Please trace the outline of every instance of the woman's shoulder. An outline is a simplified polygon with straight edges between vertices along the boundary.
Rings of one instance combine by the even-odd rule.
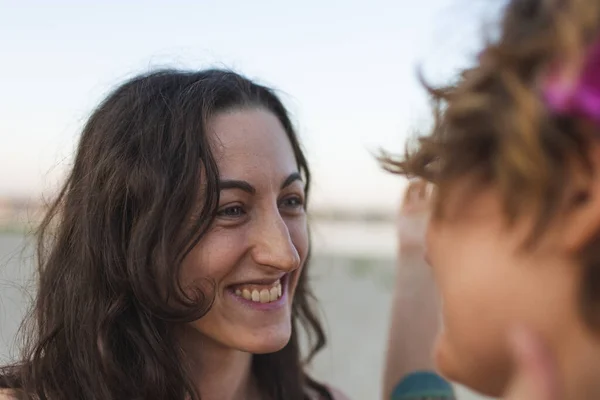
[[[15,394],[14,390],[10,389],[0,389],[0,400],[16,400],[17,398],[16,394]]]
[[[327,384],[327,388],[333,400],[350,400],[348,396],[346,396],[343,392],[336,388],[328,385]]]
[[[350,399],[339,390],[331,386],[326,384],[322,384],[321,389],[317,390],[311,387],[307,388],[307,393],[310,399],[311,400],[348,400]],[[324,388],[326,390],[326,394],[322,392]]]

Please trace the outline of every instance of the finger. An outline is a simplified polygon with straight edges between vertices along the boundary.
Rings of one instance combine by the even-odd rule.
[[[401,207],[404,207],[409,201],[411,194],[410,195],[412,188],[411,190],[411,186],[412,182],[409,182],[404,192],[404,194],[402,198],[402,202]]]
[[[510,347],[515,363],[515,376],[504,399],[507,400],[561,400],[558,382],[558,377],[554,361],[548,349],[543,344],[540,339],[536,337],[528,331],[520,328],[513,331],[510,338]]]
[[[407,194],[408,202],[413,202],[417,195],[419,190],[419,181],[417,180],[413,180],[409,182],[409,185],[407,190]]]
[[[423,205],[427,201],[428,197],[428,189],[429,183],[421,179],[414,182],[412,198],[415,204]]]
[[[431,183],[427,185],[427,195],[429,199],[432,199],[435,195],[436,190],[436,186],[432,183]]]
[[[410,211],[414,207],[415,201],[415,191],[417,190],[416,185],[416,181],[410,181],[404,194],[403,200],[400,208],[400,212]]]
[[[418,186],[418,197],[420,201],[425,201],[428,197],[428,184],[426,181],[420,180]]]

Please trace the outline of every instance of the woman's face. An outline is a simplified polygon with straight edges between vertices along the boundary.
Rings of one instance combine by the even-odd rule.
[[[549,342],[558,342],[565,337],[565,331],[578,324],[578,270],[561,244],[560,226],[553,226],[532,249],[522,247],[533,226],[526,218],[519,218],[514,225],[507,224],[498,193],[493,189],[482,189],[465,198],[463,188],[457,186],[444,202],[445,214],[430,221],[427,237],[427,255],[443,300],[443,330],[438,338],[435,355],[439,371],[449,378],[489,395],[499,396],[513,372],[506,344],[509,330],[520,325],[524,325],[540,334]]]
[[[220,199],[217,216],[209,231],[184,260],[182,271],[183,287],[189,287],[206,278],[215,282],[214,304],[207,315],[189,325],[203,337],[221,346],[253,353],[266,353],[278,351],[290,340],[292,303],[296,286],[309,249],[304,187],[290,141],[277,117],[264,109],[247,108],[218,114],[209,123],[208,128],[220,174]]]

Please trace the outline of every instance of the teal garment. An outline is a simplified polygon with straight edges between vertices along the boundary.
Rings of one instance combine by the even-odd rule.
[[[391,396],[391,400],[423,400],[427,399],[436,400],[454,400],[455,396],[452,386],[444,379],[438,375],[432,372],[422,371],[418,371],[410,374],[400,381],[393,391]]]

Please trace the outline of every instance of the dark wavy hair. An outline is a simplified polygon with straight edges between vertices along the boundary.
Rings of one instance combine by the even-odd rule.
[[[291,144],[308,193],[310,181],[309,169],[286,109],[273,91],[230,71],[210,70],[195,72],[164,70],[136,77],[116,89],[92,114],[83,130],[72,170],[55,201],[51,204],[38,231],[37,256],[39,280],[36,300],[24,336],[23,359],[0,370],[0,387],[16,389],[16,395],[25,399],[199,399],[186,370],[183,353],[174,335],[176,325],[200,319],[210,308],[214,294],[208,289],[192,299],[185,295],[178,280],[182,260],[199,241],[212,223],[219,200],[218,171],[210,146],[206,129],[207,121],[216,113],[246,107],[261,107],[273,113],[280,121]],[[291,341],[279,352],[254,356],[253,371],[263,395],[268,399],[305,400],[308,388],[328,396],[324,387],[307,376],[303,369],[298,330],[303,327],[310,341],[308,360],[325,345],[325,336],[314,309],[305,267],[300,277],[293,302],[293,327]]]

